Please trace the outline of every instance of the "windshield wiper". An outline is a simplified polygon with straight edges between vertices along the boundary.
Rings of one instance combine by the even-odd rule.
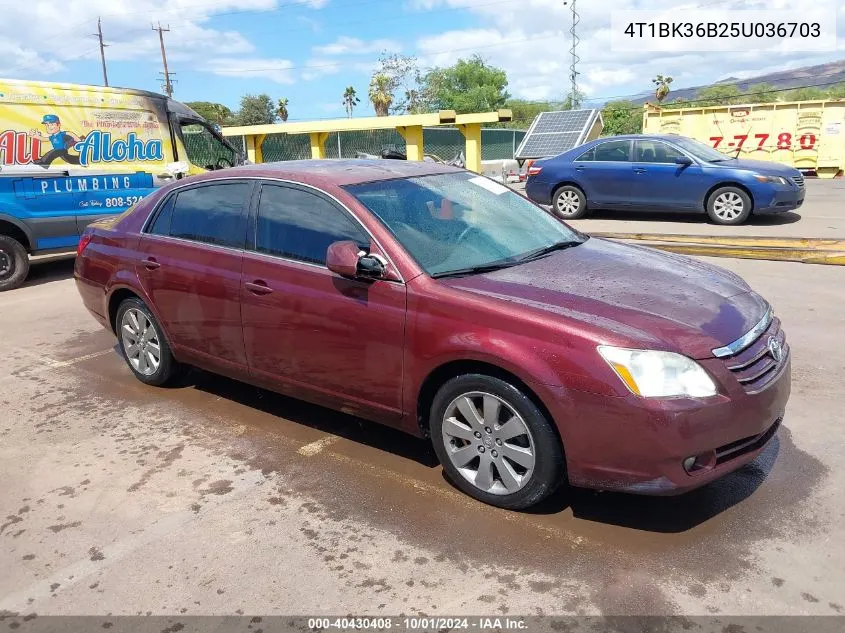
[[[526,262],[552,253],[557,251],[576,246],[582,243],[582,241],[574,240],[566,241],[557,242],[547,246],[530,251],[518,257],[518,262]]]
[[[454,277],[494,271],[513,266],[522,262],[511,260],[501,261],[475,266],[447,271],[439,272],[431,274],[431,278],[437,278]]]

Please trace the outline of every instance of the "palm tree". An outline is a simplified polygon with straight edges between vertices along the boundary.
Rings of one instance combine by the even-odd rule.
[[[369,88],[369,99],[373,105],[377,116],[387,116],[391,105],[393,101],[392,86],[393,83],[391,77],[383,73],[376,73],[371,80]]]
[[[655,91],[655,95],[658,101],[659,102],[663,102],[670,92],[669,83],[670,85],[674,79],[670,76],[663,77],[665,76],[658,74],[652,81],[657,87]]]
[[[349,118],[351,118],[354,107],[360,103],[360,99],[357,96],[356,91],[353,86],[348,86],[345,90],[343,96],[343,100],[342,102]]]
[[[289,101],[287,98],[280,98],[278,101],[277,110],[277,114],[280,119],[285,123],[288,119],[289,114],[287,108]]]
[[[226,121],[231,118],[232,114],[231,110],[223,104],[215,103],[212,107],[213,118],[218,125],[222,125]]]

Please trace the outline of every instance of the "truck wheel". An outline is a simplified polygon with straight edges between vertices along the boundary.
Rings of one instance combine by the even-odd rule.
[[[29,269],[29,261],[27,252],[24,246],[19,242],[13,238],[4,235],[0,235],[0,291],[10,290],[19,287],[27,277]]]
[[[725,186],[717,189],[710,195],[706,203],[706,209],[709,216],[715,223],[722,225],[738,225],[744,223],[752,212],[752,202],[746,191],[734,186]]]

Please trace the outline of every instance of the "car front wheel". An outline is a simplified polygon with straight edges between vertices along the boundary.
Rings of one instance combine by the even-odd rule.
[[[752,202],[748,194],[740,188],[732,186],[726,186],[715,190],[708,198],[706,208],[709,217],[716,223],[722,225],[739,225],[746,221],[752,211]]]
[[[431,410],[430,427],[435,450],[448,477],[462,491],[488,504],[509,509],[521,509],[534,505],[552,493],[565,480],[565,467],[560,441],[549,422],[533,401],[514,385],[494,377],[478,374],[455,377],[442,386],[435,396]]]
[[[554,213],[563,219],[569,220],[582,218],[587,214],[587,203],[585,193],[579,188],[572,185],[566,185],[556,190],[552,202],[552,208]]]

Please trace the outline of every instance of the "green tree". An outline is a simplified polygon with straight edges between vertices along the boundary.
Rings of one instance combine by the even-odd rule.
[[[574,93],[568,93],[561,107],[564,110],[571,110],[580,109],[586,97],[585,93],[577,89]]]
[[[845,83],[842,83],[835,85],[828,88],[827,93],[828,98],[833,99],[845,99]]]
[[[672,76],[663,76],[662,74],[658,74],[652,81],[656,85],[655,96],[658,102],[662,103],[668,95],[670,91],[670,85],[673,81]]]
[[[280,98],[277,103],[276,112],[277,116],[284,122],[286,122],[289,116],[288,109],[289,100],[286,98]]]
[[[506,89],[508,83],[506,71],[488,64],[477,54],[467,60],[461,59],[453,66],[444,68],[434,68],[427,73],[421,81],[422,91],[431,109],[452,109],[459,113],[482,112],[502,108],[510,96]]]
[[[742,92],[747,95],[744,100],[749,103],[768,103],[777,101],[781,93],[773,86],[767,83],[753,84]]]
[[[828,92],[817,87],[807,87],[803,88],[799,88],[788,92],[782,93],[784,101],[800,101],[823,100],[828,96]]]
[[[610,136],[624,134],[634,134],[642,132],[643,108],[628,100],[617,100],[606,103],[601,113],[603,121],[603,136]]]
[[[747,100],[743,97],[738,97],[741,93],[738,87],[732,84],[719,84],[703,88],[697,92],[692,105],[695,107],[701,107],[736,104]]]
[[[354,109],[360,102],[355,89],[353,86],[347,86],[343,94],[343,98],[342,102],[347,113],[347,116],[351,118]]]
[[[499,124],[489,124],[493,127],[499,127],[519,129],[526,129],[540,112],[555,111],[563,109],[561,103],[557,103],[550,101],[529,101],[521,99],[508,99],[505,103],[503,107],[512,111],[512,121]]]
[[[277,117],[276,107],[272,99],[266,94],[260,94],[256,95],[248,94],[241,97],[239,110],[236,116],[236,120],[239,125],[252,125],[269,124],[275,122]]]
[[[222,125],[231,121],[233,114],[229,108],[222,104],[213,102],[199,101],[186,102],[186,105],[208,121]]]
[[[387,116],[394,97],[392,92],[393,82],[390,76],[384,73],[375,73],[371,79],[368,94],[370,102],[372,103],[377,116]]]

